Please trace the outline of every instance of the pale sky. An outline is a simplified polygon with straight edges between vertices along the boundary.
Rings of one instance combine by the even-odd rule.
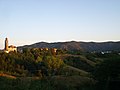
[[[15,46],[19,46],[27,44],[30,44],[43,41],[48,42],[53,42],[74,41],[96,41],[100,42],[107,41],[120,41],[120,0],[0,0],[0,48],[1,50],[4,46],[4,41],[7,36],[9,40],[9,43],[15,45]]]

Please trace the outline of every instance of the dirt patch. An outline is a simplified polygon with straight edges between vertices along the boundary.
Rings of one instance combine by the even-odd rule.
[[[16,77],[15,76],[7,75],[9,74],[0,73],[0,77],[6,77],[14,79],[16,79]]]

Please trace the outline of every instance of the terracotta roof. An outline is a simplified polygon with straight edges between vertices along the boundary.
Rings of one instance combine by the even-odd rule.
[[[16,48],[16,46],[10,45],[9,48]]]

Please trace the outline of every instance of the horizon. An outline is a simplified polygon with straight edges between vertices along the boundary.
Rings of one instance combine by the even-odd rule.
[[[9,40],[9,45],[11,45],[20,46],[33,44],[38,42],[42,42],[42,41],[51,43],[56,42],[74,41],[93,42],[107,42],[111,41],[115,42],[120,41],[120,1],[118,0],[102,0],[98,1],[94,0],[83,0],[85,1],[79,0],[57,0],[59,1],[54,0],[48,1],[50,0],[41,1],[43,0],[22,0],[18,1],[14,0],[0,0],[0,13],[1,11],[0,18],[0,49],[4,48],[4,41],[7,36]]]
[[[111,42],[113,43],[120,42],[120,40],[116,41],[77,41],[73,40],[69,40],[67,41],[57,41],[53,42],[41,41],[31,43],[27,44],[18,45],[18,46],[15,45],[17,47],[25,46],[26,45],[30,45],[38,43],[58,43],[71,42],[79,42],[92,43],[103,43],[108,42],[106,43]],[[12,45],[14,44],[11,44],[8,37],[8,42],[9,40],[8,44],[9,42],[9,46]],[[0,50],[4,49],[5,42],[2,49],[1,47]]]

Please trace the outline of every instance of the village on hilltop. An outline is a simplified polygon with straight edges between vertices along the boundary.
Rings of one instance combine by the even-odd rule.
[[[9,43],[8,38],[5,38],[5,46],[3,51],[6,53],[13,52],[15,52],[20,51],[18,52],[23,52],[23,50],[18,50],[16,46],[12,45],[9,46]],[[41,51],[46,51],[50,50],[51,52],[56,53],[57,51],[57,49],[55,48],[49,48],[45,47],[47,48],[34,48],[34,50],[39,49]]]

